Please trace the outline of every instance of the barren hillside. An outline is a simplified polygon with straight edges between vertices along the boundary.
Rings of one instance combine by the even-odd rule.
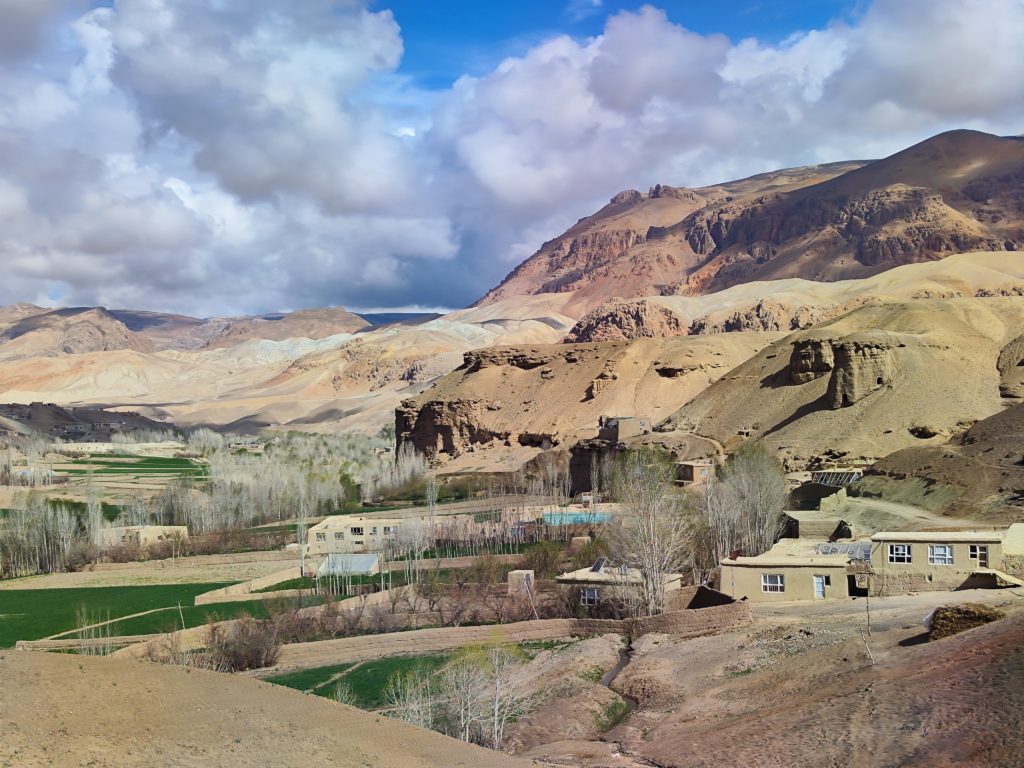
[[[90,764],[114,768],[145,765],[153,768],[195,766],[290,768],[300,764],[382,768],[528,766],[528,763],[373,714],[249,678],[128,660],[44,653],[10,652],[0,656],[0,763],[25,768]]]
[[[869,476],[860,482],[864,488],[897,497],[904,493],[920,496],[920,502],[950,514],[969,513],[976,517],[1018,521],[1024,513],[1024,405],[1017,404],[980,421],[964,433],[941,445],[908,448],[888,455],[872,466]]]
[[[533,449],[516,455],[521,462],[539,450],[596,436],[599,416],[636,415],[656,423],[758,350],[779,338],[782,334],[738,333],[714,336],[541,346],[496,347],[467,353],[461,366],[418,397],[404,402],[398,412],[396,428],[400,445],[409,443],[431,458],[451,459],[468,452],[507,453],[506,448]]]
[[[658,186],[645,195],[633,190],[618,194],[606,207],[546,244],[480,301],[485,304],[517,294],[575,291],[577,304],[585,311],[610,298],[668,294],[701,294],[752,281],[794,277],[826,281],[866,277],[902,264],[938,259],[962,251],[1024,248],[1024,217],[1021,213],[1024,141],[1017,137],[998,137],[974,131],[949,131],[880,161],[794,169],[696,190]]]
[[[1004,349],[1018,336],[1024,320],[1024,302],[1017,298],[953,298],[870,304],[807,331],[798,332],[770,346],[719,380],[670,418],[663,428],[706,434],[728,445],[750,437],[763,437],[769,445],[778,448],[793,466],[802,466],[815,457],[830,454],[854,458],[882,456],[913,445],[939,444],[975,421],[998,413],[1004,406],[998,361]]]

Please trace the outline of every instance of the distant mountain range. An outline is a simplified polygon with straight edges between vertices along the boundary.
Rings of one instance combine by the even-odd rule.
[[[1023,396],[1019,342],[1024,292],[1024,140],[953,130],[887,158],[783,170],[700,189],[665,186],[620,192],[602,209],[543,246],[473,307],[445,315],[355,314],[336,307],[245,317],[207,318],[98,307],[48,309],[26,304],[0,308],[0,402],[55,402],[62,405],[124,405],[155,419],[244,430],[273,426],[310,430],[378,429],[399,417],[406,439],[457,469],[513,470],[549,446],[566,447],[594,433],[599,415],[642,415],[656,421],[672,416],[679,443],[695,454],[759,434],[788,452],[792,466],[813,461],[830,440],[849,455],[869,459],[921,442],[936,445],[958,433],[962,423],[987,417]],[[832,413],[830,355],[847,354],[846,343],[880,356],[881,384],[851,406]],[[797,342],[821,369],[814,383],[795,384],[782,373]],[[855,409],[874,426],[866,434],[843,421]],[[965,363],[971,368],[955,386],[944,383]],[[885,328],[886,338],[859,337]],[[926,403],[912,394],[933,393]]]
[[[576,305],[588,310],[613,297],[708,294],[745,282],[797,277],[821,282],[863,278],[900,265],[939,259],[951,254],[971,251],[1024,250],[1024,138],[999,137],[975,131],[959,130],[946,132],[882,160],[850,162],[785,170],[704,188],[690,189],[658,185],[644,193],[632,189],[616,194],[606,206],[547,243],[478,302],[483,305],[515,295],[573,291]]]

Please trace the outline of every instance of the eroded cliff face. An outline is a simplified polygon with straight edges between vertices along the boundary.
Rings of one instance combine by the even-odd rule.
[[[831,346],[834,359],[834,365],[828,388],[828,397],[833,409],[850,406],[874,392],[892,383],[899,374],[895,349],[904,345],[881,336],[865,336],[833,342]]]
[[[597,435],[600,417],[635,415],[654,423],[664,419],[726,372],[777,339],[782,334],[723,334],[712,336],[666,338],[591,343],[498,347],[467,352],[460,367],[437,380],[428,391],[402,403],[396,414],[396,436],[400,451],[408,444],[440,466],[467,454],[474,454],[454,462],[455,468],[490,466],[505,472],[530,459],[536,451],[568,446]]]
[[[408,443],[430,460],[436,459],[440,453],[453,457],[468,451],[472,446],[486,444],[496,440],[507,441],[511,435],[507,432],[495,432],[482,426],[487,409],[495,405],[479,400],[434,400],[423,403],[406,399],[396,410],[396,429],[398,450]]]
[[[827,340],[805,339],[794,342],[789,365],[790,381],[794,384],[803,384],[831,373],[835,364],[832,343]]]
[[[1020,335],[1003,348],[997,362],[997,368],[1000,374],[1000,393],[1002,397],[1013,399],[1024,399],[1024,335]]]
[[[689,333],[684,320],[667,308],[651,303],[645,299],[623,300],[613,299],[592,310],[577,322],[566,338],[566,343],[572,343],[680,336]]]
[[[790,383],[801,385],[829,375],[827,399],[831,408],[836,409],[850,406],[872,393],[892,383],[900,374],[895,350],[905,345],[887,334],[862,333],[841,338],[802,338],[793,342],[788,369]]]

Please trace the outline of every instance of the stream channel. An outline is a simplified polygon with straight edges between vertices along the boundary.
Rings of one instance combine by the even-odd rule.
[[[615,666],[603,674],[601,678],[601,684],[610,689],[626,702],[628,708],[615,721],[609,725],[608,730],[622,723],[634,712],[638,705],[636,700],[612,688],[612,684],[618,676],[631,660],[634,650],[631,641],[627,646],[619,651],[619,659]]]

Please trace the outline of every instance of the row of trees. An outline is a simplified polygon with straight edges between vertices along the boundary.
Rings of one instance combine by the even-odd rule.
[[[483,650],[468,651],[456,657],[437,672],[421,668],[410,672],[393,674],[387,681],[384,693],[389,716],[423,727],[441,732],[464,741],[483,745],[498,750],[504,742],[506,728],[524,709],[526,703],[517,680],[517,674],[523,663],[520,655],[504,647],[494,647]]]

